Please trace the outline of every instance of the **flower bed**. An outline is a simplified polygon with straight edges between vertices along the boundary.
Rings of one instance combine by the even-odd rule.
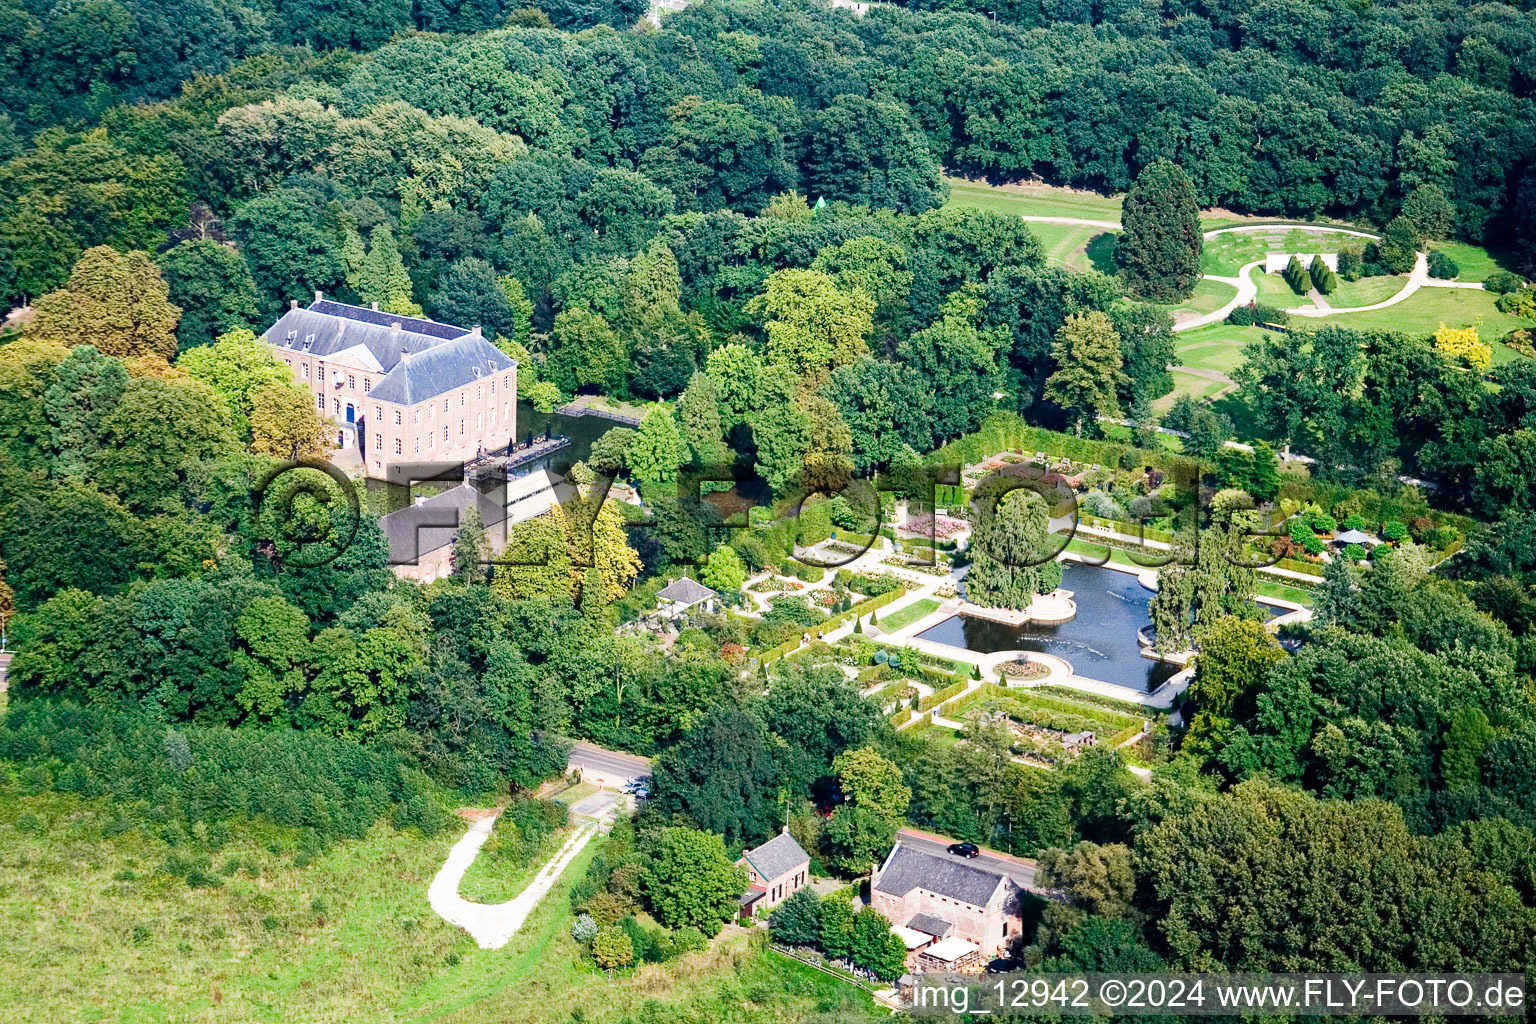
[[[747,589],[752,592],[759,593],[781,593],[799,591],[804,589],[804,584],[799,582],[778,577],[770,577],[770,578],[748,585]]]
[[[970,692],[946,709],[948,717],[960,717],[981,705],[985,710],[1002,712],[1014,721],[1064,732],[1090,731],[1095,733],[1101,742],[1116,746],[1141,730],[1143,717],[1111,709],[1085,699],[1060,697],[1040,689],[1010,690],[994,684],[987,684]]]
[[[1006,679],[1023,680],[1043,678],[1049,675],[1049,669],[1039,662],[1029,659],[1025,659],[1002,663],[999,667],[1000,674]]]
[[[930,513],[925,513],[910,520],[900,528],[902,532],[921,534],[925,537],[931,535],[938,540],[946,540],[967,528],[969,524],[961,520],[945,516],[936,516]]]

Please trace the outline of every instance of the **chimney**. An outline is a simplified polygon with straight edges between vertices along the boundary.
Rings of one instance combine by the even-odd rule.
[[[392,331],[396,332],[400,331],[402,326],[401,322],[391,322],[391,327]]]
[[[297,299],[290,299],[290,310],[297,310],[299,303]]]
[[[379,307],[378,303],[379,302],[375,301],[370,303],[372,311],[378,311]]]
[[[482,325],[476,324],[471,327],[471,333],[473,336],[480,337],[482,336]]]
[[[317,289],[314,293],[314,302],[317,303],[323,300],[323,292]]]

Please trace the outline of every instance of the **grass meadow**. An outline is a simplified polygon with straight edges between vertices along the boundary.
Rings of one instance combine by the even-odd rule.
[[[1094,193],[1040,184],[995,186],[960,178],[946,177],[950,192],[949,205],[968,206],[1004,213],[1025,216],[1050,216],[1112,221],[1119,221],[1123,197],[1101,195]]]
[[[744,933],[727,934],[689,958],[608,978],[587,964],[569,934],[568,882],[581,876],[599,844],[590,843],[516,937],[502,950],[480,950],[466,934],[436,917],[426,902],[426,888],[461,830],[429,839],[379,825],[364,839],[339,843],[301,866],[290,856],[271,853],[283,837],[253,832],[214,851],[173,848],[141,825],[111,836],[112,807],[65,794],[19,795],[13,789],[0,803],[0,1019],[18,1022],[42,1022],[348,1024],[415,1022],[566,1024],[579,1008],[587,1019],[729,1020],[752,1024],[794,1020],[817,1011],[869,1005],[867,994],[755,946]],[[195,889],[159,868],[175,856],[210,857],[209,871],[221,884]]]

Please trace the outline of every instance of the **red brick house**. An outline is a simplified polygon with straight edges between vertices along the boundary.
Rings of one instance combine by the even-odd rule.
[[[744,919],[757,917],[787,899],[791,894],[809,883],[809,856],[788,831],[787,826],[780,835],[755,849],[746,850],[737,863],[747,868],[749,887],[740,899],[740,916]]]

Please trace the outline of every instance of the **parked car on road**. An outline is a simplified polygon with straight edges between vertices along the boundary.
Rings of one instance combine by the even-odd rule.
[[[956,843],[947,846],[947,852],[952,855],[968,858],[976,858],[980,853],[979,849],[975,844],[969,843]]]

